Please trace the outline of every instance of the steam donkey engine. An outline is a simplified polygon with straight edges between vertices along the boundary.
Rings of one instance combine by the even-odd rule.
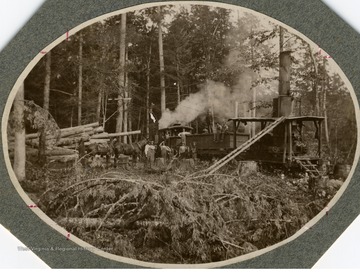
[[[270,163],[291,165],[296,164],[311,174],[316,175],[316,166],[318,165],[322,155],[321,129],[324,118],[317,116],[295,116],[293,109],[294,101],[290,89],[291,61],[291,51],[280,52],[279,91],[278,89],[279,96],[273,100],[273,112],[271,117],[239,117],[237,111],[234,118],[227,120],[233,124],[223,138],[222,142],[214,141],[213,134],[209,133],[197,134],[192,134],[192,128],[188,126],[183,126],[179,124],[159,130],[160,137],[167,140],[167,144],[172,148],[179,146],[181,142],[185,142],[187,146],[196,145],[199,157],[211,157],[215,156],[219,157],[223,156]],[[247,125],[249,123],[255,123],[256,132],[252,134],[239,131],[240,124]]]

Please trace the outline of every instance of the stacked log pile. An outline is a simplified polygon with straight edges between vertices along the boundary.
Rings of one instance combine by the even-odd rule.
[[[89,141],[92,135],[101,133],[104,131],[97,121],[96,123],[93,123],[80,126],[66,128],[60,129],[60,138],[56,139],[56,135],[47,135],[46,138],[48,147],[45,153],[47,158],[47,162],[51,162],[55,161],[62,162],[75,161],[78,157],[77,147],[81,140],[84,141]],[[28,159],[36,159],[38,155],[39,141],[39,133],[32,133],[30,134],[26,134],[26,155]],[[9,151],[10,157],[12,157],[14,148],[14,138],[10,137],[8,141],[9,147]]]
[[[85,147],[93,143],[107,143],[114,137],[140,134],[142,131],[137,131],[118,133],[110,133],[104,132],[104,128],[97,122],[79,126],[60,129],[60,138],[58,139],[53,135],[48,135],[46,136],[48,147],[45,153],[47,157],[47,161],[50,162],[56,161],[61,162],[73,161],[79,158],[78,148],[80,141],[84,143]],[[28,158],[35,158],[38,156],[39,140],[39,133],[26,134],[26,154]],[[10,157],[13,157],[14,143],[14,138],[9,136],[8,145]]]
[[[88,141],[92,135],[104,132],[103,127],[99,126],[98,122],[85,125],[60,129],[60,140],[56,141],[55,146],[62,147],[72,148],[76,148],[76,144],[82,140],[84,141]],[[31,147],[38,148],[39,144],[39,137],[37,133],[31,134],[26,134],[26,144]],[[55,136],[51,135],[47,135],[47,140],[54,140]]]

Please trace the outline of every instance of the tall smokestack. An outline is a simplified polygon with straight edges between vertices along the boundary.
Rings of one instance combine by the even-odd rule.
[[[239,116],[239,103],[237,100],[235,103],[235,118],[238,118]]]
[[[291,51],[284,51],[280,53],[280,57],[279,80],[279,90],[278,107],[278,111],[277,115],[280,116],[290,116],[292,113],[292,99],[290,95],[290,87],[291,65]]]

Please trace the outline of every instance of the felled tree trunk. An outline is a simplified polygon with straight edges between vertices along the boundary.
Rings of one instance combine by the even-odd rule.
[[[78,227],[80,226],[84,228],[95,228],[99,226],[101,224],[102,227],[107,228],[124,228],[129,227],[130,224],[134,224],[135,227],[161,226],[165,226],[165,223],[158,221],[143,221],[145,220],[139,221],[131,222],[118,219],[107,219],[107,220],[103,222],[103,220],[98,218],[79,218],[74,217],[70,218],[62,218],[57,220],[57,223],[62,226],[71,227]]]

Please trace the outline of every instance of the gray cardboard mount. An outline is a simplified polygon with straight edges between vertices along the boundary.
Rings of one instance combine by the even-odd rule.
[[[101,15],[124,8],[156,1],[132,0],[48,0],[44,4],[0,54],[0,105],[2,114],[9,94],[16,81],[27,65],[42,49],[69,30],[88,20]],[[323,3],[318,0],[225,0],[219,2],[237,5],[257,11],[280,21],[301,32],[324,49],[338,64],[350,81],[358,98],[360,90],[360,35],[349,26]],[[334,206],[329,212],[328,216],[323,217],[309,230],[291,242],[264,254],[245,261],[226,266],[230,268],[311,268],[316,262],[358,215],[360,210],[360,184],[358,180],[360,171],[357,166],[354,175],[344,193]],[[75,243],[67,240],[44,222],[28,208],[13,186],[6,168],[2,150],[0,160],[0,223],[8,229],[27,246],[34,248],[48,248],[54,246],[66,248],[77,247]],[[35,253],[52,268],[136,268],[137,266],[122,263],[104,258],[87,251],[41,251]]]

